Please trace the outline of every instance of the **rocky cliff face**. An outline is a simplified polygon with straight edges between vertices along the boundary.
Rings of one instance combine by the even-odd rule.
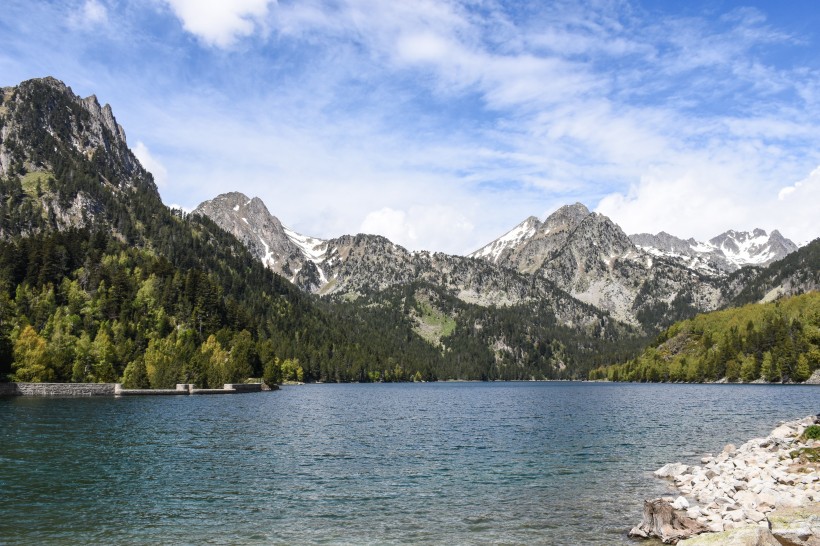
[[[20,190],[36,198],[37,206],[31,212],[31,221],[0,227],[0,236],[16,231],[26,233],[47,227],[59,229],[106,221],[115,232],[118,228],[117,215],[121,216],[128,207],[125,201],[138,192],[159,203],[159,196],[152,177],[141,165],[128,147],[124,131],[116,121],[109,105],[101,106],[95,96],[80,98],[61,82],[51,77],[26,81],[17,86],[2,89],[0,108],[0,178],[18,182]]]
[[[322,252],[311,252],[312,248],[323,245],[324,241],[303,237],[287,228],[275,217],[271,215],[264,203],[258,198],[250,198],[238,192],[231,192],[202,203],[192,212],[209,217],[222,228],[236,237],[266,266],[285,277],[305,291],[314,292],[321,288],[323,274],[315,264]]]
[[[63,155],[80,155],[104,168],[111,180],[116,177],[123,188],[138,183],[146,184],[149,177],[128,147],[124,130],[116,121],[109,105],[101,106],[95,96],[80,98],[65,84],[51,77],[25,81],[18,86],[2,89],[3,102],[0,111],[3,120],[0,132],[0,176],[54,170]]]

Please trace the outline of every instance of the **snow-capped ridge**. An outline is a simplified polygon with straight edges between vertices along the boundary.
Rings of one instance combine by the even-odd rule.
[[[764,266],[781,259],[798,249],[797,245],[782,236],[779,231],[773,230],[770,235],[763,229],[757,228],[750,232],[730,229],[706,242],[697,241],[692,238],[684,240],[663,232],[654,235],[645,233],[630,235],[631,239],[639,248],[655,256],[660,256],[677,261],[696,271],[712,275],[725,275],[747,265]]]

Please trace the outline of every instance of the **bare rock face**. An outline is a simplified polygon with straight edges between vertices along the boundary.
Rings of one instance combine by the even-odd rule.
[[[49,171],[55,169],[53,158],[64,152],[79,153],[98,164],[107,175],[110,181],[116,177],[122,189],[137,184],[149,184],[149,189],[156,191],[156,187],[148,179],[144,170],[128,147],[124,130],[117,122],[109,105],[101,106],[95,96],[80,98],[64,83],[50,77],[24,81],[16,87],[4,90],[2,134],[0,145],[0,176],[5,176],[21,166],[28,172]],[[30,142],[38,142],[39,146],[29,146]]]
[[[322,249],[325,241],[308,237],[304,237],[289,230],[274,216],[270,213],[265,205],[258,197],[250,198],[239,192],[229,192],[202,203],[192,212],[208,217],[223,229],[236,237],[266,266],[288,279],[302,289],[308,291],[316,291],[321,287],[323,274],[316,265],[323,251],[316,253],[313,249]]]
[[[796,546],[820,546],[820,505],[814,504],[795,508],[780,508],[769,514],[768,518],[771,531],[774,536],[781,545]]]
[[[662,499],[656,499],[644,502],[643,518],[640,524],[629,532],[629,537],[644,538],[659,538],[664,544],[677,544],[679,540],[707,531],[706,527],[694,519],[687,516],[674,508],[672,504]]]

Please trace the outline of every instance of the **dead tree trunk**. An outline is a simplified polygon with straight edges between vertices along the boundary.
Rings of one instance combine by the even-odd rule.
[[[667,502],[661,499],[657,499],[650,501],[644,501],[643,521],[629,532],[630,537],[650,538],[655,537],[660,539],[666,544],[676,544],[678,541],[703,532],[707,530],[704,526],[695,520],[679,513]]]

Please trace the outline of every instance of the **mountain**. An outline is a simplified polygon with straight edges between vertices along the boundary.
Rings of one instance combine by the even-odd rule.
[[[181,381],[209,386],[261,375],[272,381],[297,378],[307,381],[391,381],[451,379],[532,379],[581,377],[606,354],[633,355],[642,340],[637,332],[600,310],[576,300],[549,282],[469,258],[410,252],[381,237],[369,235],[344,236],[325,241],[302,236],[281,225],[260,201],[237,194],[222,196],[190,215],[164,206],[152,178],[133,155],[110,107],[100,105],[96,98],[78,98],[69,87],[50,77],[3,89],[0,114],[0,379],[43,381],[121,381],[132,387],[165,387]]]
[[[227,193],[200,204],[192,213],[207,216],[227,231],[237,236],[257,258],[305,290],[326,296],[354,299],[393,287],[422,282],[445,289],[448,293],[466,303],[487,306],[512,306],[541,300],[553,305],[554,313],[564,325],[585,326],[609,320],[592,307],[574,299],[546,279],[537,278],[470,258],[424,251],[411,252],[381,236],[364,234],[346,235],[327,240],[301,235],[283,226],[279,219],[271,215],[258,198],[250,198],[240,193]]]
[[[59,80],[44,77],[1,90],[0,115],[0,380],[59,381],[121,381],[133,387],[164,387],[185,381],[207,387],[263,375],[272,381],[296,377],[306,380],[436,379],[446,363],[441,351],[414,333],[415,322],[400,308],[330,305],[302,292],[258,261],[239,240],[206,217],[171,210],[162,203],[153,180],[128,147],[124,130],[117,124],[111,109],[92,97],[80,98]],[[547,369],[547,359],[538,364]]]
[[[797,245],[784,237],[776,230],[769,234],[759,228],[751,232],[741,232],[730,230],[705,242],[699,242],[693,239],[684,240],[663,232],[653,235],[644,233],[629,236],[633,243],[641,249],[653,255],[677,261],[685,266],[708,275],[725,275],[747,265],[764,266],[782,259],[798,249]]]
[[[316,265],[324,253],[325,242],[314,238],[302,236],[283,226],[279,220],[270,213],[263,202],[258,198],[249,198],[240,193],[234,192],[224,194],[200,204],[192,213],[209,217],[221,227],[239,239],[255,257],[272,270],[288,279],[303,290],[310,292],[316,292],[323,286],[324,274]]]
[[[652,330],[700,311],[717,309],[722,300],[719,280],[682,266],[677,262],[662,256],[654,256],[637,247],[619,226],[603,215],[590,212],[582,203],[560,207],[543,222],[530,218],[503,236],[469,255],[475,258],[551,281],[571,296],[610,313],[617,319]]]
[[[731,300],[731,305],[743,305],[748,303],[773,301],[779,298],[820,290],[820,238],[815,240],[762,269],[756,268],[743,268],[730,275],[727,280],[727,295]]]

